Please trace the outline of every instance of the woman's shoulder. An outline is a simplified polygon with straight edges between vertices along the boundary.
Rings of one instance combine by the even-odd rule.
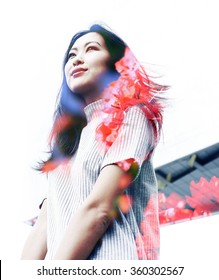
[[[143,109],[143,104],[136,104],[132,106],[128,106],[130,107],[126,108],[125,112],[125,116],[126,120],[128,118],[135,118],[135,117],[139,119],[139,120],[146,121],[146,116]]]

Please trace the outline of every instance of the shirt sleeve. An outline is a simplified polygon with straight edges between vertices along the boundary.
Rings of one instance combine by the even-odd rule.
[[[119,162],[128,160],[133,159],[137,162],[138,166],[138,172],[135,178],[136,179],[140,171],[142,164],[147,157],[150,152],[149,147],[151,147],[152,135],[151,131],[150,124],[141,108],[138,106],[133,106],[128,109],[125,116],[122,124],[115,141],[110,147],[104,156],[101,168],[102,170],[106,166],[112,164],[116,164]]]

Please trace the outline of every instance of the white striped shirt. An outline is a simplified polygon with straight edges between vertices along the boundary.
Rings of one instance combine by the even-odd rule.
[[[153,252],[153,247],[154,241],[159,242],[158,211],[153,216],[153,218],[145,221],[144,226],[147,225],[147,245],[140,239],[137,254],[136,238],[140,233],[143,227],[142,221],[144,217],[144,210],[151,194],[157,194],[157,188],[155,174],[152,165],[151,160],[145,160],[145,157],[148,152],[148,142],[150,138],[150,132],[146,118],[140,107],[134,106],[128,109],[116,139],[112,145],[105,154],[102,151],[100,143],[96,140],[96,128],[101,122],[101,110],[104,104],[103,98],[86,106],[84,110],[86,115],[88,124],[82,131],[79,146],[76,153],[67,165],[61,165],[53,171],[49,173],[48,208],[48,226],[47,247],[48,245],[47,259],[52,259],[56,251],[71,218],[83,202],[89,195],[102,169],[107,165],[128,159],[133,158],[139,163],[139,172],[135,179],[126,190],[126,194],[133,198],[133,203],[128,213],[125,214],[120,211],[120,217],[113,220],[111,224],[103,236],[96,245],[88,259],[97,260],[124,260],[139,259],[138,255],[140,254],[142,259],[155,259]],[[145,248],[152,253],[145,255]]]

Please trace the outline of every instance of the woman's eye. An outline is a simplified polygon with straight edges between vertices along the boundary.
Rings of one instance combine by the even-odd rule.
[[[89,46],[87,49],[87,51],[97,50],[98,48],[94,46]]]
[[[76,54],[74,53],[69,53],[68,55],[68,59],[70,59],[76,56]]]

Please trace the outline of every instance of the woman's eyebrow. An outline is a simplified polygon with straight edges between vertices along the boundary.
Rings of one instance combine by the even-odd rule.
[[[85,43],[84,47],[85,47],[90,44],[93,43],[95,43],[99,45],[100,46],[102,45],[97,41],[90,41],[86,43]],[[79,49],[77,47],[73,47],[73,49],[72,47],[70,51],[75,50],[77,51]]]

